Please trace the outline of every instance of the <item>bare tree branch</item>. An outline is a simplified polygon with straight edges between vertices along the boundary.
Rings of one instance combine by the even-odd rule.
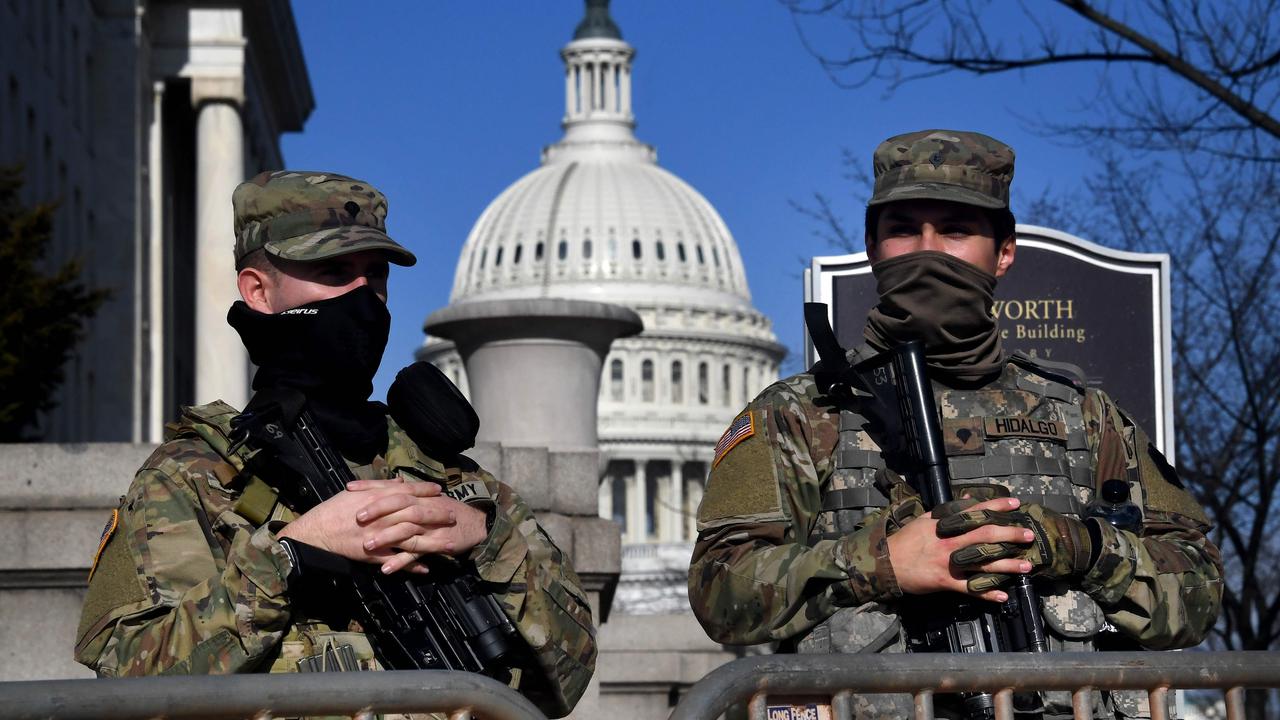
[[[1274,2],[1252,2],[1240,7],[1186,0],[1148,0],[1144,5],[1120,4],[1133,18],[1124,20],[1092,0],[1056,0],[1064,15],[1051,19],[1042,4],[1034,8],[969,0],[825,0],[815,7],[803,0],[780,0],[790,10],[801,41],[838,85],[855,89],[879,80],[891,91],[912,82],[956,71],[979,76],[1085,63],[1099,64],[1105,74],[1115,67],[1145,68],[1151,77],[1130,84],[1120,101],[1107,104],[1122,121],[1058,123],[1082,142],[1122,138],[1145,149],[1193,151],[1244,161],[1280,162],[1277,72],[1280,68],[1280,15]],[[829,22],[816,26],[817,18],[841,20],[850,31],[850,50],[843,52],[823,51],[806,27],[830,35]],[[1024,32],[1002,32],[999,40],[987,30],[995,14],[1019,17],[1025,26]],[[1162,82],[1186,95],[1182,108],[1159,95]],[[1061,36],[1069,18],[1076,18],[1084,29],[1065,40]],[[1007,48],[1003,38],[1021,38],[1022,48]],[[1136,87],[1142,93],[1135,104],[1127,94]]]

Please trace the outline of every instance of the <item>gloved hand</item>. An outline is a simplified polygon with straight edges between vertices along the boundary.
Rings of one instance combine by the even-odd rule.
[[[1007,543],[971,545],[952,552],[951,561],[959,567],[979,566],[997,559],[1019,557],[1031,563],[1033,576],[1052,578],[1072,577],[1084,574],[1096,560],[1095,553],[1100,541],[1100,532],[1088,522],[1066,516],[1036,504],[1028,504],[1006,512],[964,510],[950,514],[939,521],[936,531],[940,537],[954,537],[986,525],[1020,526],[1031,530],[1035,537],[1029,544]],[[967,584],[970,590],[976,592],[988,589],[1006,580],[1009,576],[981,574],[970,576]]]
[[[876,487],[889,498],[889,502],[884,511],[885,535],[890,536],[899,530],[908,522],[924,514],[923,504],[919,495],[899,474],[886,468],[877,470],[874,480]]]

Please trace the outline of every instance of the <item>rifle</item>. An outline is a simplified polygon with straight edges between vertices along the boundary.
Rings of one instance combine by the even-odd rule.
[[[950,478],[937,408],[926,372],[923,342],[907,342],[851,367],[831,328],[824,304],[805,303],[806,326],[822,361],[822,373],[838,393],[855,386],[870,393],[867,403],[879,428],[883,453],[893,466],[904,469],[906,478],[919,495],[926,512],[953,499]],[[1009,599],[1000,604],[952,593],[904,598],[902,615],[908,651],[967,653],[1006,652],[1047,652],[1048,645],[1040,612],[1040,600],[1030,578],[1018,575],[1007,589]],[[963,694],[964,709],[969,718],[994,719],[994,703],[990,693]]]
[[[346,596],[382,664],[391,669],[442,669],[478,672],[507,683],[511,668],[528,648],[493,596],[483,589],[480,579],[452,559],[434,556],[423,558],[431,570],[427,578],[401,572],[386,576],[374,566],[351,560],[296,542],[303,578]],[[355,477],[343,458],[335,452],[309,410],[302,393],[285,388],[257,392],[244,412],[232,420],[233,441],[255,451],[250,460],[251,469],[279,491],[291,508],[300,513],[343,491]],[[421,390],[398,379],[391,392],[410,393]]]

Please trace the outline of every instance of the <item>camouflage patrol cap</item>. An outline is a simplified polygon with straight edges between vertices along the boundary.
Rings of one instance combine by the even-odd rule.
[[[415,256],[385,233],[386,197],[370,184],[340,174],[305,171],[267,171],[238,186],[233,194],[236,263],[251,252],[263,248],[272,255],[288,260],[313,261],[365,250],[384,250],[392,263],[408,266],[416,262]]]
[[[899,135],[882,142],[874,154],[874,192],[868,207],[901,200],[924,199],[946,200],[993,209],[1009,209],[1009,193],[1014,171],[1014,152],[1010,147],[988,136],[979,133],[933,129]]]

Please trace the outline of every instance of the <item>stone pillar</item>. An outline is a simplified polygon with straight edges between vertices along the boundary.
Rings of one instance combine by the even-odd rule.
[[[699,471],[703,473],[703,476],[693,481],[689,481],[686,487],[688,499],[688,506],[695,515],[703,496],[703,487],[705,483],[705,475],[708,471],[709,463],[700,462],[698,466]],[[691,535],[696,533],[696,520],[691,520],[691,526],[695,528]]]
[[[613,339],[640,333],[644,325],[636,313],[620,306],[591,302],[543,298],[462,303],[439,310],[426,319],[427,332],[454,341],[466,367],[471,398],[481,422],[476,456],[529,502],[543,528],[570,558],[590,597],[597,625],[607,620],[621,565],[621,544],[617,523],[599,516],[600,463],[597,436],[597,407],[601,368]],[[599,675],[595,677],[571,718],[594,718],[600,714]]]
[[[163,106],[165,83],[157,80],[153,85],[152,120],[149,135],[149,220],[147,290],[147,332],[145,356],[148,373],[139,383],[139,390],[146,397],[146,411],[137,413],[143,419],[136,434],[136,440],[157,443],[161,441],[164,421],[165,367],[164,347],[165,305],[164,271],[166,266],[165,253]]]
[[[647,484],[647,460],[635,460],[635,472],[629,487],[627,502],[628,543],[643,543],[647,537],[647,514],[646,510]]]
[[[565,90],[566,100],[566,104],[565,115],[566,119],[575,117],[575,65],[571,63],[566,65],[566,86]]]
[[[621,70],[620,86],[621,98],[621,112],[625,115],[631,114],[631,71],[629,63],[625,63]]]
[[[679,458],[671,460],[670,495],[670,512],[672,535],[671,542],[685,542],[689,540],[685,531],[683,463]]]
[[[599,486],[598,503],[598,515],[603,518],[612,518],[613,486],[613,474],[606,468]]]
[[[239,96],[210,96],[204,82],[198,79],[193,82],[193,99],[197,108],[196,299],[196,332],[195,401],[203,404],[220,398],[235,407],[243,407],[249,396],[249,366],[247,354],[237,334],[226,322],[226,315],[233,302],[239,298],[233,254],[234,242],[231,197],[234,187],[244,180],[243,128],[239,110],[241,104]]]
[[[429,333],[455,341],[466,368],[471,399],[482,422],[477,440],[511,445],[546,447],[553,449],[597,449],[597,399],[603,360],[614,338],[637,333],[643,327],[638,315],[623,307],[601,303],[555,299],[521,299],[463,303],[438,310],[427,319],[426,329]]]
[[[605,65],[605,108],[608,113],[613,114],[617,112],[616,82],[618,66],[611,63]]]

